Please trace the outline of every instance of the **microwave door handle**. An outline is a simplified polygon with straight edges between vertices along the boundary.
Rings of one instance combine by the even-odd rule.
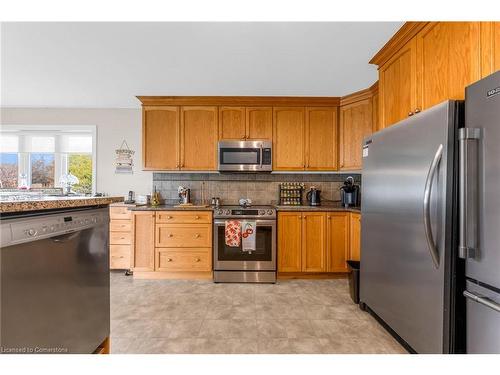
[[[263,147],[261,142],[260,145],[260,163],[259,168],[262,169],[263,163]]]

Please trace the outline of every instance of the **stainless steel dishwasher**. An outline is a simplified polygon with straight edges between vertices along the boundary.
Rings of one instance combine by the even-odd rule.
[[[107,207],[20,215],[9,217],[2,216],[0,223],[1,232],[0,277],[0,353],[92,353],[109,334],[110,329],[109,264],[109,211]]]

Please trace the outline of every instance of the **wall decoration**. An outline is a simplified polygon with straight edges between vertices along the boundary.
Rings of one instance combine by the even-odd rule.
[[[115,162],[116,166],[115,173],[118,174],[133,174],[133,161],[132,157],[136,151],[131,150],[127,143],[124,139],[120,147],[120,148],[115,150],[116,156]]]

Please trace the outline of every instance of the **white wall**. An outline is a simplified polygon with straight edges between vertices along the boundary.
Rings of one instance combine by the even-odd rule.
[[[34,109],[22,108],[1,108],[0,124],[19,125],[96,125],[97,131],[97,192],[102,192],[111,195],[126,196],[129,190],[133,190],[138,194],[150,194],[152,187],[152,173],[141,171],[141,142],[142,138],[141,131],[141,111],[137,109],[56,109],[38,108]],[[129,147],[135,151],[134,160],[134,174],[114,174],[115,149],[119,147],[124,138],[127,142]]]

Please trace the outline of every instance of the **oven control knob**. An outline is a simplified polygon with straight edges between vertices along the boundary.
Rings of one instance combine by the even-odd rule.
[[[231,211],[229,210],[225,210],[224,213],[226,215],[230,215]]]
[[[30,228],[27,232],[28,235],[33,237],[34,236],[37,234],[37,230],[33,228]]]
[[[266,211],[264,210],[259,210],[258,213],[258,215],[265,215],[266,213]]]
[[[216,214],[220,215],[224,212],[220,209],[218,209],[217,211],[216,209]]]
[[[269,215],[273,215],[273,210],[267,210],[267,214]]]

